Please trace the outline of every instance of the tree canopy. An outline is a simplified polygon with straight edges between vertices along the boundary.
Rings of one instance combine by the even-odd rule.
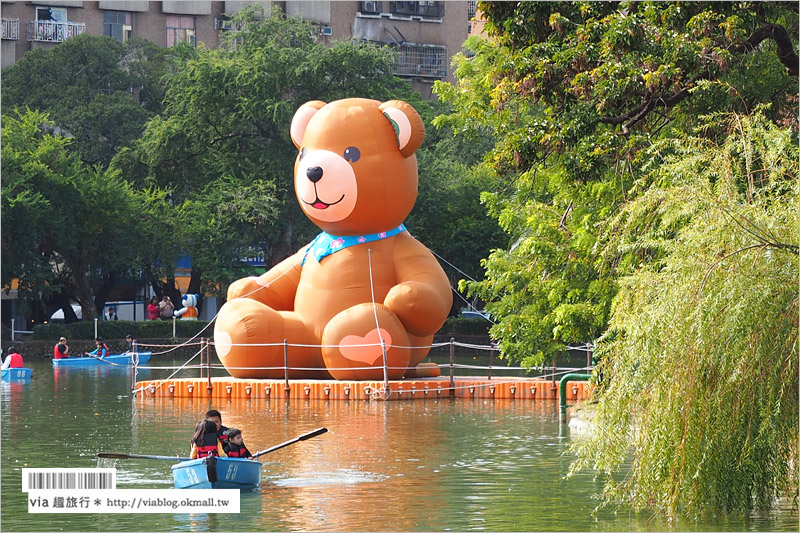
[[[73,298],[80,302],[84,318],[94,318],[105,300],[103,293],[115,280],[138,265],[138,243],[142,242],[138,235],[140,195],[115,171],[84,165],[76,153],[69,150],[70,140],[51,133],[53,125],[43,113],[28,112],[19,116],[4,115],[2,131],[3,180],[2,185],[2,222],[6,230],[2,235],[2,285],[9,286],[16,277],[22,299],[40,294],[54,297],[69,316],[72,312],[68,299]]]
[[[507,359],[538,366],[571,343],[595,340],[600,363],[594,373],[596,412],[591,434],[576,443],[574,471],[593,467],[604,479],[603,500],[672,515],[769,507],[779,497],[797,498],[798,367],[797,72],[796,36],[785,29],[799,26],[796,3],[580,2],[478,2],[488,19],[489,40],[473,38],[467,43],[475,55],[457,58],[457,85],[437,84],[436,91],[456,112],[438,117],[437,123],[474,135],[487,128],[498,142],[481,164],[497,185],[482,198],[510,239],[508,248],[495,249],[486,260],[486,279],[463,284],[485,300],[497,323],[491,330]]]
[[[18,61],[3,71],[2,105],[4,114],[19,109],[22,113],[27,108],[47,113],[59,131],[74,139],[69,149],[77,151],[85,163],[107,165],[121,148],[130,145],[142,132],[146,121],[160,111],[162,90],[160,86],[162,76],[168,69],[172,51],[141,40],[133,40],[123,44],[110,37],[84,34],[67,40],[50,50],[42,49],[31,50]]]
[[[574,2],[480,2],[491,41],[473,38],[467,44],[475,55],[456,58],[457,85],[438,83],[436,89],[442,99],[454,106],[455,114],[437,117],[437,123],[474,135],[487,128],[498,141],[483,165],[496,176],[497,188],[487,190],[482,200],[510,238],[510,247],[493,251],[486,260],[487,278],[464,286],[484,300],[497,322],[492,330],[506,358],[535,366],[564,351],[566,345],[595,340],[606,329],[619,274],[653,257],[641,246],[609,259],[604,245],[611,217],[637,192],[631,190],[646,161],[644,151],[655,139],[679,137],[698,123],[699,116],[717,111],[748,112],[761,103],[770,103],[767,113],[772,120],[796,127],[797,91],[796,61],[791,42],[787,51],[784,27],[797,27],[797,6],[778,3]],[[713,137],[726,133],[709,127],[703,134]]]
[[[698,136],[657,143],[650,151],[656,165],[636,184],[643,192],[615,217],[616,248],[628,248],[634,240],[658,242],[662,259],[642,266],[621,280],[608,330],[597,344],[601,357],[595,430],[575,446],[578,459],[573,470],[588,467],[598,470],[608,479],[603,492],[607,502],[627,503],[638,509],[651,507],[670,515],[683,511],[698,515],[705,509],[748,511],[754,507],[767,508],[779,497],[797,498],[798,406],[798,187],[798,150],[796,134],[772,124],[759,112],[752,116],[728,114],[710,119],[724,124],[729,136],[717,142]],[[630,445],[636,447],[629,473],[621,480],[614,475],[629,457]]]

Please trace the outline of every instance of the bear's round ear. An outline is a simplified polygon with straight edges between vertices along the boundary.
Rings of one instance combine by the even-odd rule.
[[[292,120],[290,131],[291,137],[293,142],[298,149],[301,149],[304,134],[307,126],[314,114],[325,105],[325,102],[316,100],[310,101],[302,105],[296,112]]]
[[[421,118],[414,108],[405,102],[397,100],[393,100],[382,103],[379,108],[390,122],[395,130],[397,136],[399,149],[402,155],[406,158],[414,154],[421,145],[424,139],[425,133],[425,128]]]

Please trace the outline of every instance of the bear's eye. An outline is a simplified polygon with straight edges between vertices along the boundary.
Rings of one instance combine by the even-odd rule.
[[[299,160],[302,160],[305,154],[305,148],[303,147],[299,155]]]
[[[353,163],[357,162],[360,158],[360,152],[358,148],[354,147],[348,147],[344,152],[344,157],[346,161]]]

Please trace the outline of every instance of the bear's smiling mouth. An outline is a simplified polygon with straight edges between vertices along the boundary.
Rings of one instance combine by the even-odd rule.
[[[328,203],[321,201],[317,195],[314,202],[309,202],[301,200],[306,204],[316,209],[324,210],[331,206],[339,203],[346,197],[343,193],[339,200],[331,203]]]

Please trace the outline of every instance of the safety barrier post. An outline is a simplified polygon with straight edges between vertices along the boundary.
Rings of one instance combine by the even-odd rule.
[[[284,363],[285,383],[284,390],[285,396],[287,399],[290,395],[289,375],[288,356],[288,340],[284,338]]]
[[[200,341],[200,358],[199,362],[200,378],[206,377],[204,375],[204,359],[205,351],[204,353],[205,342],[205,338],[201,336]]]
[[[591,346],[588,342],[586,345],[587,363],[587,371],[591,371],[592,367],[592,351]]]
[[[494,349],[493,349],[491,350],[490,351],[489,357],[488,374],[488,380],[492,380],[492,370],[494,355]]]
[[[210,340],[206,338],[206,343],[205,347],[206,351],[206,360],[207,370],[206,368],[208,379],[207,390],[210,397],[212,389],[211,376],[210,347]]]
[[[552,382],[551,389],[554,393],[557,389],[556,380],[557,362],[557,358],[554,356],[552,363]]]
[[[98,318],[94,318],[94,337],[95,339],[98,338]]]
[[[176,317],[173,317],[172,322],[172,337],[175,338],[176,336]]]
[[[451,337],[450,342],[450,375],[449,373],[450,379],[450,396],[453,397],[455,396],[454,381],[454,363],[455,357],[454,342],[454,338]]]
[[[14,341],[15,339],[15,320],[13,317],[11,320],[11,340]]]
[[[389,390],[388,367],[388,361],[386,349],[386,343],[384,339],[381,339],[382,352],[383,356],[383,363],[384,385],[384,389],[386,394],[388,398]]]
[[[207,390],[208,396],[212,396],[211,395],[213,388],[211,381],[210,355],[210,346],[207,338],[203,340],[205,341],[204,346],[206,359],[207,371]]]
[[[133,371],[131,374],[131,392],[135,391],[136,386],[137,368],[138,361],[138,357],[133,356],[133,363],[134,361]],[[135,354],[137,350],[137,342],[135,339],[133,342],[133,350]]]

